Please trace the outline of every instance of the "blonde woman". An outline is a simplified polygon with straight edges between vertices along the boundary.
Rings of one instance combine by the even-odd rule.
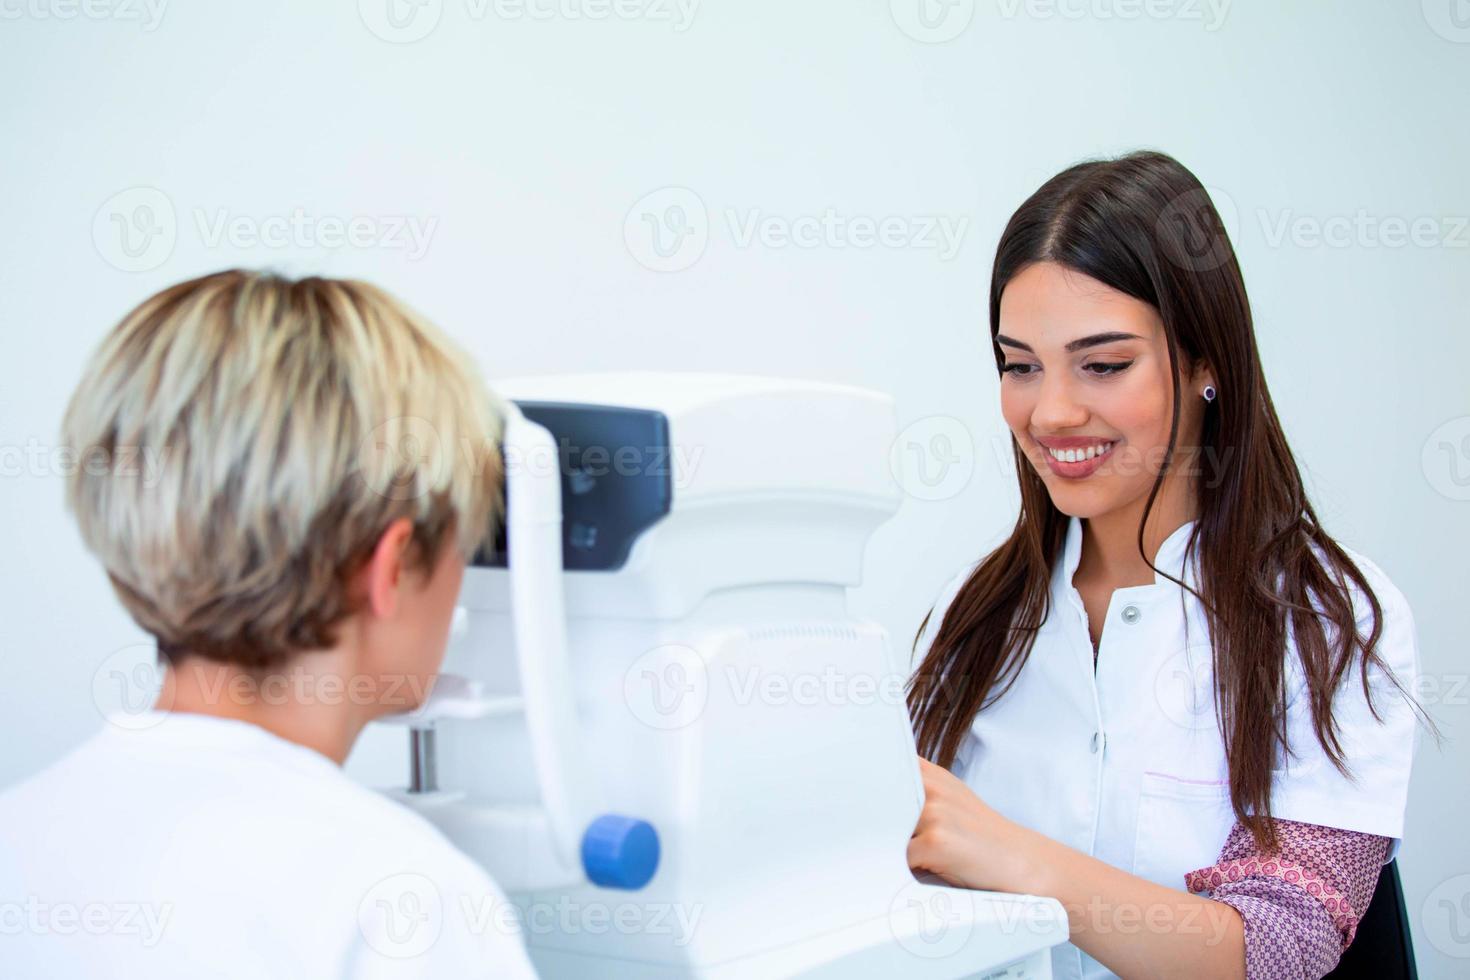
[[[498,414],[465,357],[431,326],[380,291],[364,283],[227,271],[176,285],[142,302],[104,339],[66,411],[64,440],[84,462],[69,479],[67,501],[126,609],[156,639],[165,682],[152,710],[122,717],[46,771],[0,796],[0,894],[29,902],[28,926],[4,939],[5,975],[33,977],[369,977],[532,977],[517,921],[494,883],[424,820],[348,779],[339,768],[367,722],[421,701],[441,661],[464,566],[498,515]],[[142,453],[162,464],[149,481],[109,463]]]

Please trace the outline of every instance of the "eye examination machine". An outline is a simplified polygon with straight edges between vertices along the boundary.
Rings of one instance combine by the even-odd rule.
[[[866,540],[896,512],[902,496],[889,464],[897,433],[893,403],[880,393],[829,384],[727,375],[631,373],[498,381],[508,412],[501,450],[506,468],[506,522],[500,541],[467,569],[444,673],[421,709],[395,719],[410,735],[410,786],[397,794],[482,865],[522,910],[527,945],[539,974],[554,978],[849,978],[1050,977],[1049,948],[1067,939],[1066,915],[1054,899],[970,891],[916,878],[906,864],[906,846],[922,808],[923,792],[902,689],[909,651],[894,651],[883,628],[848,614],[847,589],[860,584]]]

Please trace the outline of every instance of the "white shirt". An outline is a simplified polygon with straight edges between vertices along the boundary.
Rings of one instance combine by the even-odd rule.
[[[1225,753],[1216,715],[1211,650],[1200,600],[1161,575],[1151,584],[1117,589],[1110,598],[1096,662],[1082,598],[1071,582],[1081,554],[1082,522],[1073,516],[1051,583],[1049,614],[1014,685],[999,701],[977,714],[952,768],[985,801],[1007,817],[1087,854],[1157,883],[1183,891],[1185,873],[1214,864],[1235,821],[1230,801]],[[1413,709],[1379,670],[1370,675],[1381,727],[1367,709],[1356,664],[1333,703],[1346,757],[1357,782],[1349,781],[1328,761],[1313,731],[1300,667],[1288,629],[1288,738],[1294,758],[1279,759],[1273,781],[1272,816],[1384,836],[1398,849],[1417,730]],[[1375,564],[1344,548],[1363,572],[1381,603],[1384,627],[1377,651],[1408,692],[1413,691],[1417,669],[1417,645],[1412,615],[1404,598]],[[1198,588],[1197,563],[1184,570],[1184,548],[1195,523],[1189,521],[1165,540],[1153,564]],[[1106,969],[1069,943],[1054,949],[1053,968],[1057,980],[1111,976]],[[946,585],[915,652],[925,655],[945,611],[973,569],[972,563]],[[1360,624],[1366,624],[1369,610],[1355,589],[1352,599]]]
[[[353,978],[534,978],[514,907],[480,869],[421,817],[351,780],[327,757],[247,723],[198,715],[149,713],[117,716],[96,736],[43,772],[0,795],[0,973],[25,978]]]

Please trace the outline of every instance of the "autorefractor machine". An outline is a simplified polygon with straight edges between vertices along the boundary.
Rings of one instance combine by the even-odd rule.
[[[901,687],[904,672],[883,628],[848,614],[846,590],[860,583],[866,541],[897,509],[902,496],[889,464],[897,433],[892,400],[876,392],[822,383],[726,375],[630,373],[535,378],[495,384],[508,406],[501,448],[506,466],[506,520],[501,540],[467,569],[445,669],[424,707],[398,719],[411,736],[411,785],[397,794],[482,865],[525,913],[525,939],[539,974],[550,978],[1049,978],[1049,948],[1067,939],[1066,917],[1054,899],[969,891],[914,877],[905,856],[924,797]]]

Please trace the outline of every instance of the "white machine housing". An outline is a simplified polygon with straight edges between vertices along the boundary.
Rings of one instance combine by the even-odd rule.
[[[463,618],[445,663],[445,681],[409,724],[434,735],[438,781],[401,796],[483,866],[526,912],[527,944],[543,977],[1050,977],[1049,948],[1067,939],[1066,918],[1056,900],[968,891],[917,880],[906,865],[906,846],[922,807],[923,794],[903,691],[906,660],[892,657],[884,629],[848,614],[846,589],[860,584],[866,540],[898,507],[902,496],[888,464],[897,429],[889,397],[857,388],[776,378],[626,372],[500,381],[493,386],[511,405],[505,439],[509,526],[507,568],[470,567],[462,589]],[[566,490],[569,464],[580,480],[616,479],[618,449],[643,478],[665,465],[671,494],[668,512],[637,536],[619,569],[562,572],[562,548],[572,549],[550,488]],[[588,473],[586,447],[556,445],[556,435],[525,417],[547,404],[644,409],[666,418],[669,446],[608,446],[607,474]],[[658,869],[639,891],[591,884],[577,850],[589,823],[605,812],[646,820],[659,835]]]

